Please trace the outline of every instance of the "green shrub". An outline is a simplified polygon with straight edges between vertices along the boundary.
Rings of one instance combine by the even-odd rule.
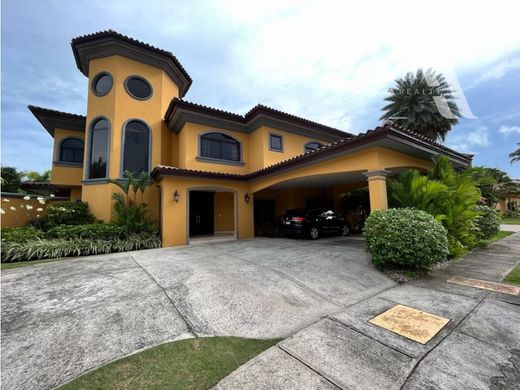
[[[477,206],[476,208],[480,215],[475,221],[476,233],[478,239],[483,240],[487,240],[496,235],[500,231],[500,227],[501,219],[496,211],[487,206]]]
[[[21,243],[39,238],[43,238],[45,234],[41,231],[32,227],[17,227],[15,228],[1,228],[1,239],[2,245],[14,242]]]
[[[75,225],[64,225],[55,227],[46,232],[45,237],[50,239],[54,238],[71,239],[80,238],[94,240],[110,240],[116,238],[124,238],[129,235],[126,228],[122,226],[110,223],[111,224],[97,223],[99,224]]]
[[[158,236],[145,233],[138,235],[131,235],[125,238],[100,239],[94,240],[81,238],[67,239],[37,239],[20,243],[13,242],[2,246],[2,262],[9,262],[26,261],[38,259],[57,258],[71,256],[82,256],[134,250],[156,248],[161,246],[161,242]]]
[[[90,224],[95,222],[95,217],[90,213],[87,202],[62,202],[60,203],[50,204],[47,209],[47,214],[43,216],[31,220],[30,223],[35,228],[46,231],[60,225],[77,225]]]
[[[420,210],[408,208],[380,210],[372,212],[366,221],[364,231],[367,242],[367,250],[372,256],[373,263],[378,266],[398,265],[413,269],[427,269],[434,263],[446,260],[448,253],[448,243],[446,229],[428,213]]]

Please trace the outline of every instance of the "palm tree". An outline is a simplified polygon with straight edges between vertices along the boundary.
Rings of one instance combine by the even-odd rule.
[[[457,124],[460,113],[449,85],[444,76],[431,70],[424,71],[420,68],[415,74],[411,72],[407,73],[405,77],[395,80],[396,86],[390,89],[390,93],[385,99],[388,103],[383,109],[384,114],[379,118],[383,120],[390,120],[398,125],[419,133],[433,140],[445,140],[447,134],[453,126]]]
[[[513,152],[509,154],[509,156],[511,159],[511,163],[518,161],[520,161],[520,147]],[[517,144],[520,146],[520,143]]]

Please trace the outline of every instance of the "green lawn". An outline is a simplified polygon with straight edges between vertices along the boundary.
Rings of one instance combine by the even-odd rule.
[[[520,225],[520,217],[505,217],[502,219],[502,223],[505,224],[511,224]]]
[[[213,337],[183,340],[164,344],[118,360],[101,367],[59,388],[61,390],[97,389],[101,390],[152,389],[207,389],[217,384],[220,380],[258,354],[281,340],[277,339],[263,340],[230,337]]]
[[[520,287],[520,264],[518,264],[504,279],[503,281],[510,284],[519,285]]]
[[[16,268],[35,265],[53,262],[73,259],[71,258],[58,258],[56,259],[48,259],[40,260],[26,261],[7,263],[1,263],[0,268],[1,270]]]
[[[496,235],[485,241],[481,241],[480,244],[483,245],[487,245],[491,243],[507,237],[510,235],[514,234],[514,232],[508,231],[499,231]]]

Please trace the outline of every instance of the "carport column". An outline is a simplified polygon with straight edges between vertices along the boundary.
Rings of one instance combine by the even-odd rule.
[[[386,178],[390,172],[385,170],[378,170],[365,173],[363,174],[367,177],[369,190],[370,204],[371,211],[382,209],[388,209],[388,204],[386,182]]]

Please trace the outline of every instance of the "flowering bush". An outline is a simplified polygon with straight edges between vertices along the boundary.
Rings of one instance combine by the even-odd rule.
[[[477,238],[481,240],[487,240],[496,235],[500,231],[500,227],[501,219],[496,211],[487,206],[477,206],[476,209],[481,215],[476,219],[475,223],[476,231]]]
[[[367,242],[367,250],[372,256],[373,263],[379,266],[397,265],[415,269],[427,269],[434,263],[446,260],[448,253],[447,231],[440,222],[436,221],[431,215],[423,211],[409,208],[393,209],[373,211],[365,222],[364,232]]]
[[[34,227],[46,231],[54,227],[62,225],[77,225],[90,224],[95,222],[95,217],[90,213],[87,202],[60,202],[48,206],[47,210],[47,214],[30,221],[30,224]],[[40,203],[45,201],[39,199]]]

